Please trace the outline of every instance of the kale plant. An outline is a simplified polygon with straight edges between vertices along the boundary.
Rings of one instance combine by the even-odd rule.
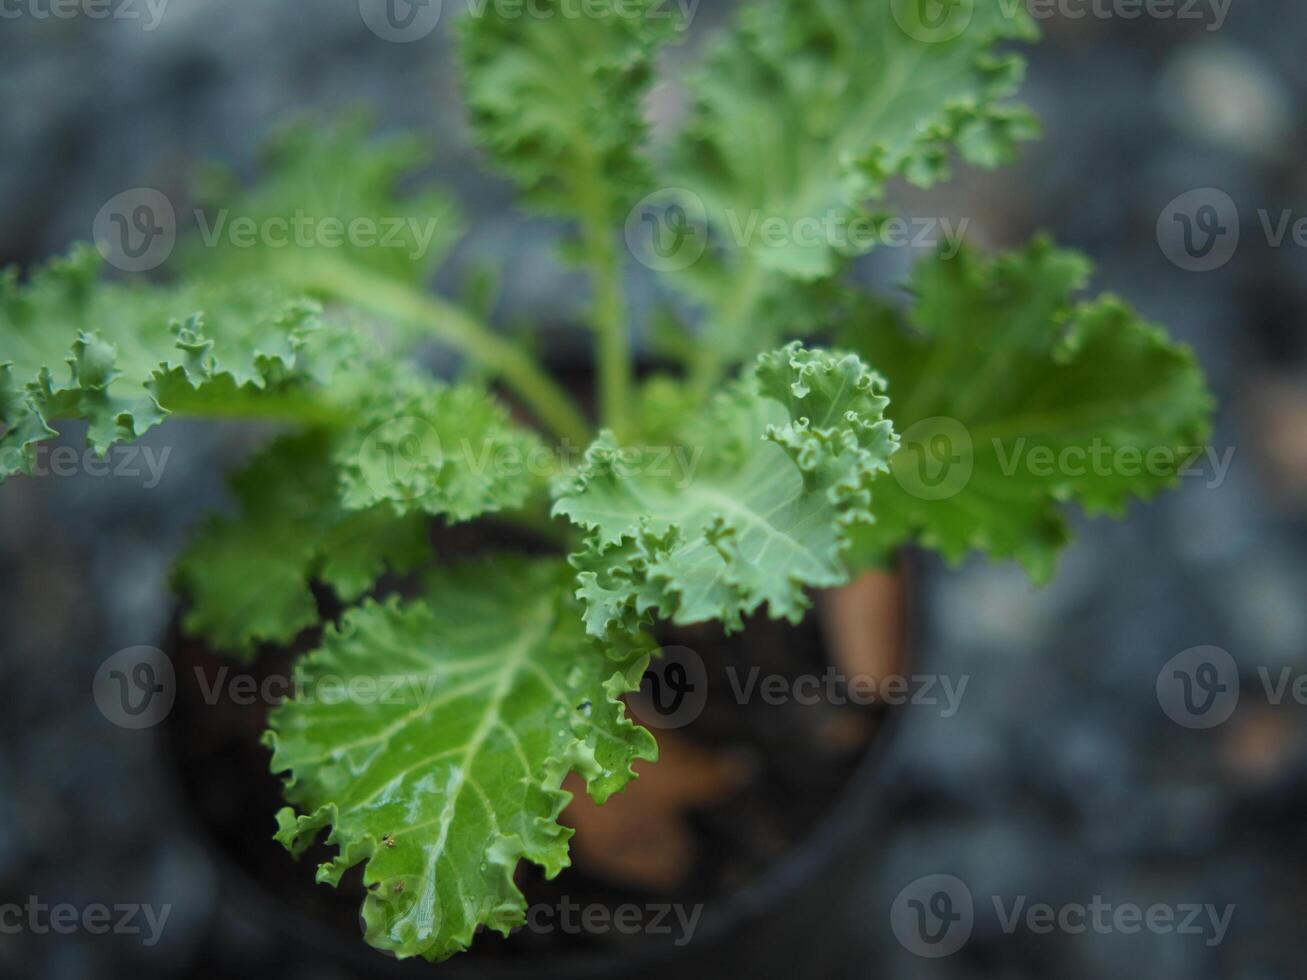
[[[992,168],[1038,129],[1027,110],[1009,103],[1024,66],[1009,46],[1035,37],[1023,5],[977,0],[962,30],[932,28],[915,0],[754,0],[713,44],[689,80],[687,118],[653,148],[644,104],[661,50],[683,33],[661,0],[597,0],[583,17],[556,0],[539,0],[532,16],[504,16],[493,2],[462,17],[457,40],[472,126],[487,159],[515,182],[524,203],[566,227],[565,256],[589,278],[584,322],[594,334],[597,424],[524,344],[487,326],[485,299],[451,299],[427,288],[461,234],[456,200],[421,180],[434,155],[423,139],[375,136],[358,118],[288,128],[266,150],[256,182],[213,167],[196,186],[198,201],[266,227],[418,216],[389,229],[407,248],[184,239],[163,277],[109,277],[92,245],[0,282],[0,476],[29,473],[58,421],[81,418],[96,452],[138,437],[170,416],[277,422],[281,433],[231,477],[237,510],[204,523],[175,568],[187,631],[240,658],[322,626],[320,645],[300,661],[303,677],[420,678],[433,684],[422,700],[290,698],[272,711],[266,740],[286,788],[276,838],[297,854],[325,833],[336,854],[316,872],[328,884],[362,863],[366,941],[398,955],[441,960],[468,947],[480,926],[506,932],[525,920],[514,871],[525,859],[552,876],[569,864],[563,778],[577,772],[598,803],[621,789],[657,744],[625,715],[623,696],[638,687],[653,651],[652,624],[720,623],[734,631],[755,613],[799,623],[815,590],[843,585],[914,542],[956,561],[971,553],[1016,560],[1042,582],[1069,538],[1064,503],[1110,514],[1169,485],[1208,432],[1211,400],[1193,354],[1113,298],[1082,300],[1088,263],[1043,241],[992,259],[969,248],[917,262],[906,306],[858,288],[848,270],[888,221],[886,186],[898,178],[923,187],[944,179],[951,159]],[[627,241],[651,218],[661,233],[641,257],[664,272],[655,339],[667,370],[636,382]],[[433,555],[430,523],[505,521],[550,544],[556,554]],[[1153,467],[1012,467],[1013,458],[1120,452],[1167,462]],[[738,234],[748,215],[836,229],[816,243]],[[462,354],[459,376],[439,379],[417,365],[415,348],[434,340]],[[311,584],[329,587],[346,611],[324,625]],[[653,464],[671,446],[687,450],[688,471]]]

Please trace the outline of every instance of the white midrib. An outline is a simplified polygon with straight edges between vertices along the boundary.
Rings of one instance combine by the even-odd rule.
[[[467,783],[469,771],[487,737],[501,719],[500,711],[518,673],[528,661],[531,653],[553,625],[555,614],[551,604],[539,606],[547,615],[538,616],[539,630],[525,630],[499,669],[499,675],[485,710],[453,771],[453,778],[446,790],[446,798],[439,817],[439,830],[436,839],[428,849],[427,880],[434,881],[435,867],[444,849],[462,789]]]
[[[810,552],[809,548],[785,531],[770,522],[769,517],[790,504],[798,495],[782,501],[767,512],[757,512],[741,506],[738,502],[710,487],[696,487],[695,493],[707,498],[722,509],[765,531],[769,536],[789,542],[797,552]]]

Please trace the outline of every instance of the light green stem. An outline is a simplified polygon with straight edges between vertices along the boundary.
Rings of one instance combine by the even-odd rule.
[[[315,266],[313,270],[297,270],[296,277],[304,286],[320,296],[339,300],[415,327],[457,349],[480,366],[502,378],[505,384],[519,395],[538,420],[556,435],[583,446],[590,441],[590,429],[573,400],[524,350],[493,332],[469,312],[441,297],[341,263],[338,267]]]
[[[734,277],[737,285],[728,302],[715,312],[715,328],[733,337],[736,346],[740,346],[740,340],[751,326],[745,322],[766,279],[761,266],[746,253],[742,253],[740,260],[746,267]],[[719,350],[707,342],[701,343],[689,367],[689,379],[691,390],[698,399],[705,399],[721,381],[726,369],[731,366],[730,359],[723,356]]]
[[[583,255],[591,275],[593,292],[592,326],[596,333],[600,416],[604,426],[614,431],[619,440],[630,435],[630,390],[633,371],[631,346],[627,327],[625,302],[622,285],[622,264],[610,218],[610,210],[603,186],[602,172],[596,169],[594,180],[583,180],[578,183]]]
[[[596,250],[590,264],[596,270],[594,319],[597,332],[601,416],[605,425],[616,433],[620,439],[629,434],[629,396],[632,354],[625,321],[624,304],[620,283],[620,269],[610,243],[601,251]]]
[[[312,427],[333,428],[349,424],[350,416],[321,398],[297,393],[275,394],[264,392],[251,394],[242,389],[219,398],[183,389],[169,392],[163,400],[163,406],[170,417],[209,420],[255,421],[283,422]]]

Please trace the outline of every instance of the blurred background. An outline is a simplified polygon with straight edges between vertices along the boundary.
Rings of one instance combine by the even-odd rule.
[[[832,975],[941,978],[1087,977],[1282,978],[1302,976],[1307,908],[1307,707],[1274,687],[1307,674],[1307,245],[1275,229],[1307,217],[1307,6],[1290,0],[1158,4],[1175,16],[1121,16],[1137,3],[1049,3],[1023,95],[1047,128],[1011,168],[993,174],[961,169],[955,181],[929,192],[895,189],[904,214],[969,220],[969,237],[991,248],[1017,245],[1042,228],[1096,262],[1095,288],[1118,293],[1197,350],[1221,405],[1212,448],[1229,470],[1206,463],[1175,491],[1115,522],[1082,522],[1052,586],[1036,591],[1016,568],[973,563],[952,571],[925,560],[917,590],[922,620],[910,655],[934,672],[971,677],[956,715],[905,711],[881,764],[880,829],[867,843],[853,902],[828,913],[846,924]],[[167,568],[196,517],[224,500],[220,474],[252,444],[247,430],[169,424],[148,434],[145,444],[170,455],[158,481],[89,476],[13,480],[0,488],[0,902],[152,902],[173,908],[155,946],[130,936],[0,934],[0,976],[39,978],[202,976],[217,935],[256,961],[269,937],[243,930],[208,849],[177,809],[157,741],[107,724],[90,694],[95,668],[117,649],[162,643],[174,613]],[[369,29],[355,0],[139,0],[139,18],[35,17],[50,5],[23,0],[0,20],[0,264],[28,265],[86,238],[103,203],[127,188],[154,186],[181,202],[194,164],[213,157],[247,168],[268,129],[301,111],[371,105],[385,128],[417,127],[440,136],[442,177],[461,193],[471,226],[443,286],[486,262],[507,271],[499,319],[510,325],[530,312],[566,334],[583,289],[554,256],[552,225],[514,211],[510,187],[485,173],[469,143],[444,23],[419,43],[389,43]],[[1006,935],[991,896],[1014,902],[1234,907],[1219,943],[1177,929]],[[962,880],[975,900],[974,932],[951,957],[924,959],[896,937],[890,909],[911,883],[938,873]],[[1237,707],[1224,723],[1201,730],[1175,722],[1159,704],[1158,676],[1172,658],[1201,645],[1233,657],[1241,683]],[[1195,201],[1219,209],[1221,264],[1193,272],[1166,219]],[[686,46],[670,52],[670,79],[731,12],[727,0],[701,0]],[[886,289],[902,281],[916,250],[884,248],[862,262],[858,274]],[[658,125],[674,124],[685,102],[670,82],[651,99]],[[649,284],[632,271],[637,303]]]

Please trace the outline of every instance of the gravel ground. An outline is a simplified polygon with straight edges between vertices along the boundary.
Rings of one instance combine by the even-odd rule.
[[[970,219],[972,236],[990,245],[1014,245],[1041,228],[1096,260],[1096,286],[1122,295],[1197,349],[1222,404],[1213,446],[1235,454],[1222,480],[1212,467],[1120,523],[1082,523],[1053,586],[1035,591],[1014,568],[973,563],[953,571],[926,564],[923,626],[916,653],[929,671],[971,679],[955,716],[909,711],[888,762],[893,833],[869,846],[863,901],[830,914],[848,921],[848,977],[1288,978],[1301,975],[1307,756],[1302,704],[1268,693],[1265,680],[1307,673],[1307,330],[1307,249],[1270,243],[1258,213],[1303,207],[1307,8],[1290,0],[1236,0],[1223,19],[1209,2],[1191,7],[1202,19],[1052,18],[1024,95],[1046,122],[1046,138],[1002,174],[970,174],[930,194],[900,192],[910,214]],[[189,523],[223,499],[216,473],[251,445],[245,430],[175,425],[151,433],[145,444],[169,454],[162,479],[67,477],[0,486],[0,670],[7,708],[0,716],[0,895],[76,904],[141,902],[173,908],[155,946],[136,936],[0,934],[0,975],[45,978],[182,976],[224,910],[209,859],[170,809],[168,780],[151,739],[106,725],[88,692],[95,667],[116,649],[158,641],[172,614],[166,571]],[[387,45],[368,33],[352,0],[304,5],[263,0],[170,0],[155,31],[140,21],[15,17],[0,27],[0,261],[29,262],[86,236],[99,205],[126,186],[151,185],[175,192],[197,157],[249,160],[260,133],[291,110],[369,101],[387,124],[430,127],[449,140],[445,174],[472,202],[473,230],[456,263],[465,269],[486,257],[512,269],[504,316],[548,308],[564,324],[579,292],[548,250],[549,224],[512,213],[504,185],[474,175],[445,44]],[[1193,188],[1220,188],[1237,202],[1242,239],[1230,263],[1208,274],[1187,273],[1168,260],[1155,230],[1170,201]],[[1234,716],[1209,731],[1179,726],[1159,708],[1157,677],[1172,657],[1197,646],[1219,646],[1236,662],[1242,687]],[[902,904],[932,874],[956,878],[975,908],[970,938],[954,956],[923,959],[901,938]],[[912,256],[906,248],[874,255],[864,273],[878,284],[898,281]],[[1036,928],[1025,909],[1087,910],[1085,930]],[[1177,927],[1122,928],[1131,907],[1168,909]],[[695,33],[709,31],[726,5],[702,2]],[[1129,10],[1131,4],[1061,2],[1063,12]],[[677,111],[670,89],[654,100],[661,115]]]

